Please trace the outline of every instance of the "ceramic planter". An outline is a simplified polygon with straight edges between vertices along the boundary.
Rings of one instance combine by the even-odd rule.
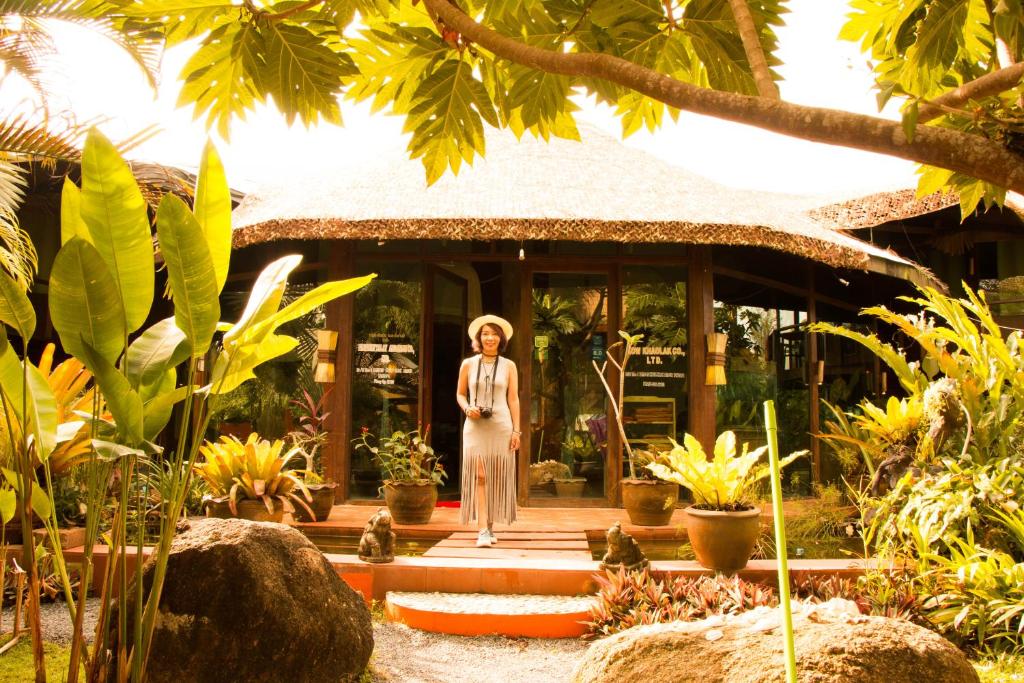
[[[283,521],[284,509],[283,503],[279,500],[274,500],[274,514],[268,511],[262,500],[243,499],[237,502],[238,518],[252,521],[281,523]],[[227,518],[237,517],[231,513],[229,500],[225,497],[206,500],[206,517]]]
[[[623,479],[621,483],[622,500],[631,522],[639,526],[663,526],[669,524],[679,498],[679,484],[659,480]]]
[[[556,491],[556,495],[560,497],[575,498],[582,497],[584,488],[586,483],[586,479],[581,477],[576,478],[562,479],[553,479]]]
[[[425,524],[429,522],[437,501],[437,485],[430,480],[408,481],[401,481],[387,480],[384,484],[384,494],[387,506],[395,522],[401,524]]]
[[[301,506],[293,502],[293,518],[298,522],[318,522],[325,521],[328,517],[334,504],[336,483],[306,485],[312,497],[312,502],[304,501],[311,508],[315,518],[311,518],[308,512]],[[295,489],[295,496],[302,498],[302,492]]]
[[[702,566],[723,573],[734,573],[745,567],[752,553],[761,529],[760,508],[734,512],[698,509],[691,506],[686,509],[686,527],[690,543],[698,561]]]

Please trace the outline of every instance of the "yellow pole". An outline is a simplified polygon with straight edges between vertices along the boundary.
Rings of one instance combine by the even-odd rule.
[[[779,460],[776,415],[773,400],[764,401],[765,420],[768,440],[774,523],[778,560],[777,560],[780,603],[783,615],[783,623],[785,643],[786,675],[788,683],[797,683],[797,679],[790,591],[786,538]]]

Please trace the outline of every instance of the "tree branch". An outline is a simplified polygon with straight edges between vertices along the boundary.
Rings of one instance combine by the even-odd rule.
[[[923,123],[939,117],[945,113],[943,107],[958,108],[972,99],[979,99],[1004,92],[1018,86],[1024,78],[1024,61],[992,72],[966,83],[927,102],[922,102],[919,111],[918,123]]]
[[[771,75],[752,15],[747,0],[728,0],[730,5],[753,76],[760,97],[777,100],[781,99],[778,88]]]
[[[998,144],[979,136],[948,129],[918,125],[912,141],[908,141],[899,122],[837,110],[799,105],[697,87],[612,55],[597,53],[559,53],[527,45],[482,26],[446,0],[422,0],[450,27],[495,55],[516,63],[550,73],[598,78],[626,87],[678,109],[744,124],[811,141],[839,145],[905,159],[952,170],[1019,192],[1024,192],[1024,159]]]

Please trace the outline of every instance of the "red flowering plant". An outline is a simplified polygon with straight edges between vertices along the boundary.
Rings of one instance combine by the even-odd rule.
[[[447,475],[439,461],[444,457],[436,453],[428,443],[430,431],[429,425],[421,431],[422,424],[410,432],[394,431],[390,437],[376,438],[365,425],[360,430],[360,435],[353,440],[356,450],[365,449],[379,466],[384,481],[404,481],[408,482],[428,480],[435,484],[441,484]]]

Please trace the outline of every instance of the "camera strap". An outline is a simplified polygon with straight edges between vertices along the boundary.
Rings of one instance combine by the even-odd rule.
[[[473,400],[474,407],[483,407],[479,405],[479,386],[481,371],[483,363],[483,353],[478,358],[475,386],[476,391]],[[491,375],[489,378],[485,375],[485,388],[486,386],[486,380],[490,378],[491,387],[491,397],[489,410],[493,410],[494,400],[494,384],[496,377],[498,364],[500,360],[500,356],[496,356]]]

